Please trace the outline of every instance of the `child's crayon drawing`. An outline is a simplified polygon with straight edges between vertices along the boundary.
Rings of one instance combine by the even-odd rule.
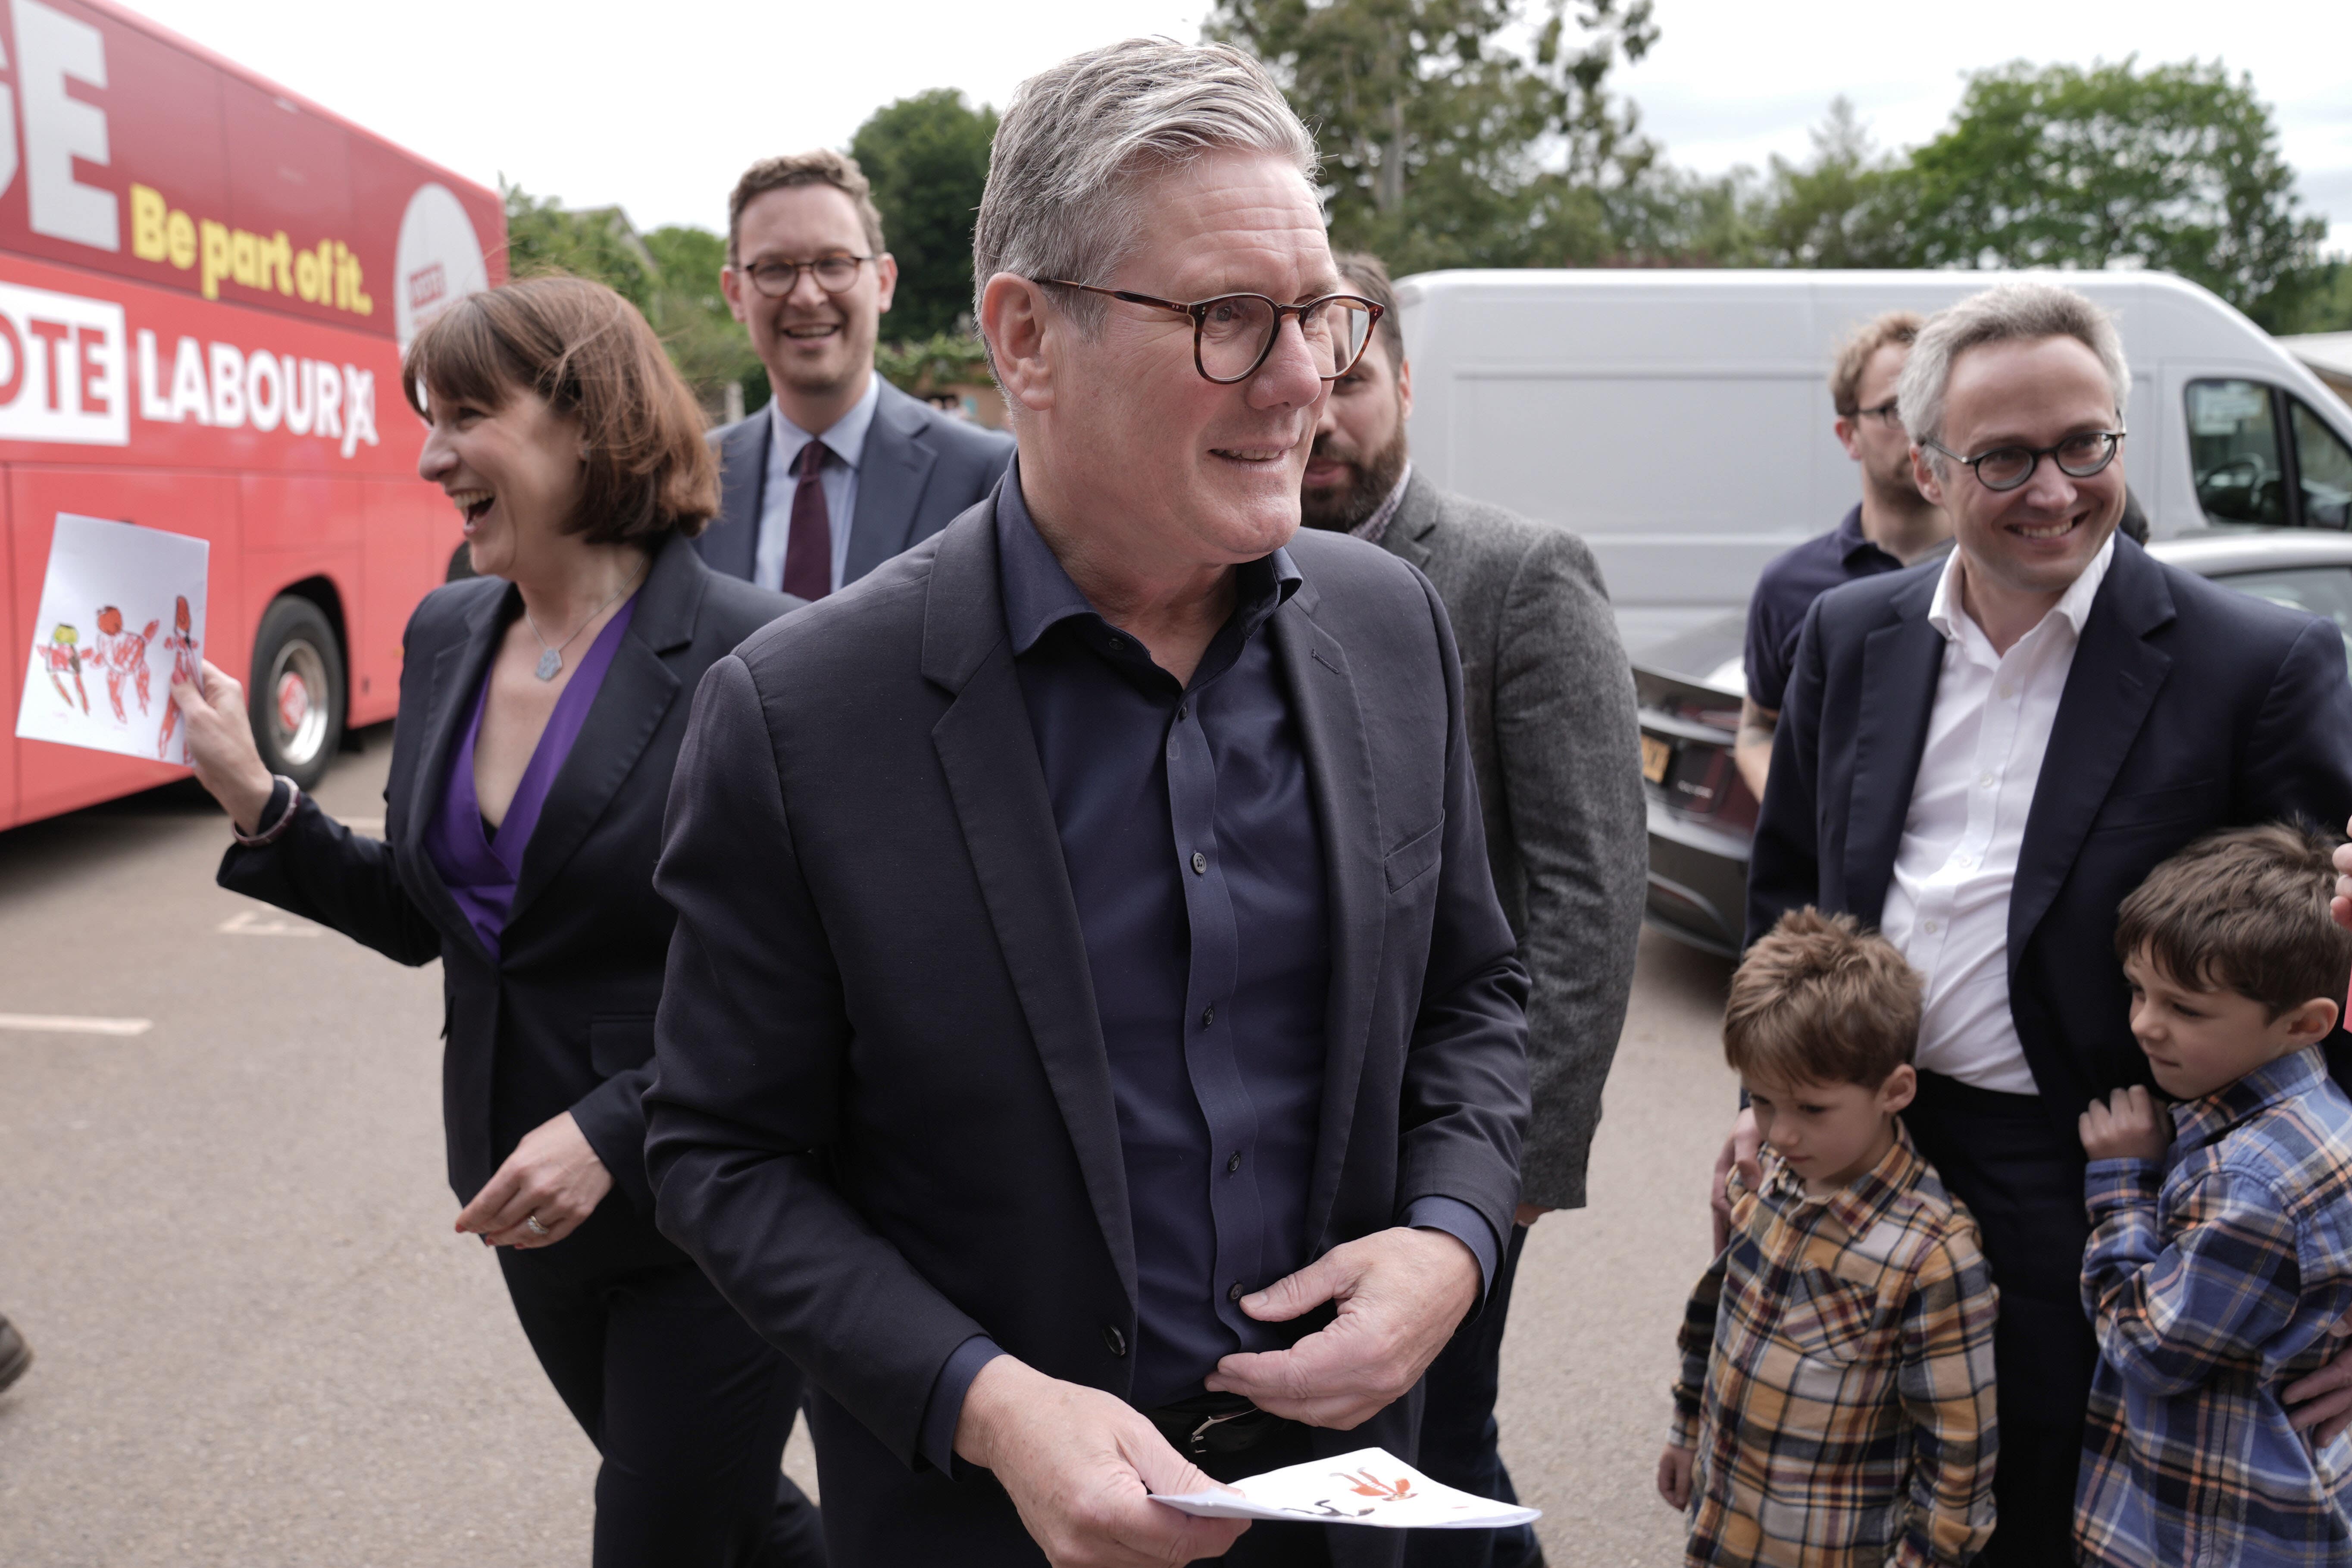
[[[134,524],[59,513],[56,521],[17,721],[16,736],[185,764],[185,734],[170,695],[172,685],[200,675],[209,545],[204,540]],[[160,637],[168,612],[172,630]]]

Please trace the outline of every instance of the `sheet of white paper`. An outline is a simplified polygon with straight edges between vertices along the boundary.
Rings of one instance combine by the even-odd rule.
[[[1203,1517],[1309,1521],[1391,1528],[1496,1528],[1528,1522],[1540,1517],[1538,1510],[1484,1500],[1434,1481],[1382,1449],[1371,1447],[1331,1458],[1275,1469],[1234,1483],[1235,1490],[1155,1496],[1156,1500],[1188,1514]]]
[[[33,625],[16,734],[18,738],[52,742],[185,765],[185,731],[169,696],[173,681],[196,678],[205,646],[208,544],[205,540],[131,524],[59,512],[55,528],[37,618]]]

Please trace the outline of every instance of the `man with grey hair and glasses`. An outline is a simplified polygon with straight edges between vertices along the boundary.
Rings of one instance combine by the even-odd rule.
[[[1381,312],[1344,286],[1324,237],[1311,140],[1262,67],[1233,49],[1139,39],[1081,55],[1024,83],[997,131],[975,241],[978,313],[1021,447],[992,498],[869,577],[757,635],[704,681],[675,783],[657,887],[681,912],[658,1026],[647,1157],[662,1226],[809,1375],[830,1549],[845,1563],[1399,1564],[1401,1532],[1193,1519],[1150,1498],[1374,1445],[1412,1453],[1422,1373],[1482,1300],[1511,1228],[1528,1096],[1522,969],[1487,867],[1455,647],[1435,591],[1403,561],[1346,535],[1298,534],[1300,483],[1328,391],[1361,356]]]
[[[2096,1348],[2082,1303],[2085,1165],[2075,1122],[2086,1104],[2151,1077],[2130,1027],[2134,998],[2113,948],[2118,905],[2158,864],[2211,829],[2284,819],[2336,821],[2352,797],[2352,695],[2341,637],[2330,623],[2240,594],[2157,561],[2116,531],[2126,504],[2122,461],[2131,377],[2112,321],[2076,291],[2038,279],[1998,285],[1935,315],[1922,329],[1895,388],[1920,490],[1952,520],[1957,547],[1947,560],[1837,587],[1814,603],[1798,643],[1750,865],[1749,940],[1801,905],[1853,913],[1895,941],[1925,982],[1917,1098],[1904,1118],[1918,1149],[1976,1217],[2001,1300],[1993,1352],[1999,1385],[1998,1526],[1980,1564],[2072,1564],[2075,1480]],[[1753,1121],[1743,1112],[1732,1149],[1753,1178]],[[2331,1403],[2307,1405],[2299,1421],[2335,1422]]]

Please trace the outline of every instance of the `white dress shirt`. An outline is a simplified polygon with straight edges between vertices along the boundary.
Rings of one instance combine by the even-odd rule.
[[[880,396],[880,376],[870,372],[868,387],[863,397],[825,431],[815,435],[802,430],[783,416],[774,400],[770,405],[772,428],[754,563],[754,582],[760,586],[780,591],[789,541],[792,501],[798,479],[793,468],[803,446],[820,437],[833,455],[819,478],[826,503],[832,551],[830,588],[837,592],[843,585],[863,451]]]
[[[2084,624],[2113,558],[2111,537],[2049,614],[2002,656],[1962,606],[1959,579],[1964,561],[1957,550],[1947,561],[1930,607],[1928,621],[1945,639],[1941,673],[1880,928],[1925,979],[1925,1005],[1916,1065],[1984,1089],[2016,1094],[2038,1093],[2011,1012],[2007,959],[2008,913],[2024,833],[2042,763]]]

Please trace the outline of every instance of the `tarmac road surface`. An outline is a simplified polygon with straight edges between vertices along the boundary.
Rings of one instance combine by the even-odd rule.
[[[218,811],[189,784],[0,835],[0,1306],[35,1345],[35,1366],[0,1402],[0,1564],[9,1568],[414,1568],[586,1563],[595,1454],[537,1369],[479,1242],[455,1235],[438,1122],[439,982],[213,885],[226,831]],[[1506,1455],[1554,1564],[1597,1568],[1678,1562],[1679,1522],[1652,1491],[1682,1300],[1706,1261],[1706,1175],[1736,1097],[1716,1038],[1726,967],[1645,934],[1632,1016],[1609,1087],[1586,1210],[1546,1217],[1532,1232],[1513,1302],[1501,1413]],[[390,731],[339,760],[318,798],[348,822],[380,820]],[[805,1436],[796,1433],[786,1468],[815,1489]]]

